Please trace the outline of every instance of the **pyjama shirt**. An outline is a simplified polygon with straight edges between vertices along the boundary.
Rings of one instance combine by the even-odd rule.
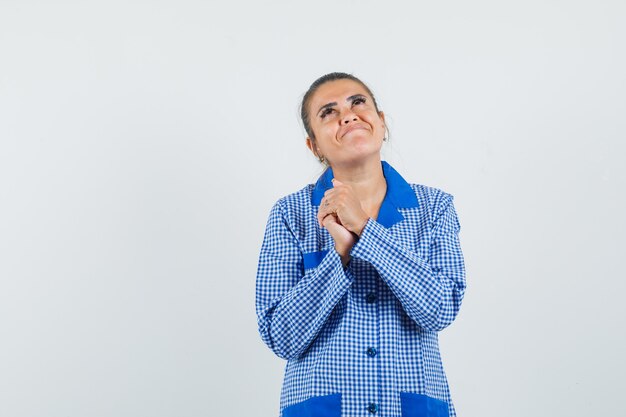
[[[407,183],[397,171],[385,161],[381,161],[387,190],[376,219],[369,218],[359,238],[351,249],[349,264],[344,268],[330,233],[317,223],[317,212],[325,191],[332,188],[333,169],[327,168],[316,182],[278,200],[271,208],[260,253],[256,281],[256,311],[261,339],[276,355],[287,360],[280,402],[280,417],[415,417],[419,416],[456,417],[439,351],[438,332],[450,325],[458,313],[466,289],[464,261],[459,240],[460,226],[453,203],[453,196],[437,188]]]

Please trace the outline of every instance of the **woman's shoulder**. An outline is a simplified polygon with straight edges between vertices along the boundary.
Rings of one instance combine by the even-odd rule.
[[[311,194],[315,184],[308,184],[297,191],[281,196],[274,204],[280,206],[285,209],[294,210],[305,208],[309,208],[311,205]]]
[[[314,186],[309,184],[296,191],[285,195],[277,199],[270,210],[270,218],[269,222],[275,222],[279,221],[286,225],[296,237],[301,238],[305,235],[307,230],[309,230],[316,225],[316,214],[317,210],[312,207],[311,198],[312,191]]]
[[[307,220],[311,221],[311,213],[313,213],[311,199],[312,191],[315,185],[311,184],[308,184],[297,191],[284,195],[276,200],[271,208],[270,215],[283,217],[291,226],[300,225]]]
[[[412,183],[412,182],[408,184],[413,188],[417,195],[421,195],[427,198],[439,199],[442,198],[453,198],[452,194],[440,188],[439,188],[418,183]]]
[[[432,213],[436,215],[440,213],[446,209],[448,205],[452,203],[454,196],[450,193],[440,188],[417,183],[412,183],[408,183],[414,191],[418,200],[418,204],[422,205]]]

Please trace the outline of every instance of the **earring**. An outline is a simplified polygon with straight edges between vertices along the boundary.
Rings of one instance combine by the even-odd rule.
[[[320,163],[325,163],[326,160],[325,160],[324,156],[320,156],[319,159]]]

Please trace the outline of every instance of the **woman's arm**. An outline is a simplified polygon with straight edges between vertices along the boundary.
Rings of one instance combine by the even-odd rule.
[[[280,201],[273,206],[269,216],[258,264],[256,287],[256,308],[259,330],[262,339],[277,356],[289,360],[299,357],[313,341],[330,315],[333,309],[352,284],[353,278],[349,269],[344,269],[340,256],[333,247],[329,250],[317,267],[309,269],[304,274],[303,257],[298,242],[289,226]]]
[[[370,218],[350,253],[352,257],[364,260],[373,265],[401,303],[407,314],[421,327],[430,331],[440,331],[449,325],[456,317],[460,308],[466,286],[464,261],[458,235],[460,227],[452,201],[453,196],[444,193],[438,204],[435,214],[432,241],[430,248],[429,262],[404,246],[384,227]]]

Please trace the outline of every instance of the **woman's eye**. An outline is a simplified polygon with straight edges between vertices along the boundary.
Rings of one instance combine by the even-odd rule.
[[[333,109],[332,109],[326,109],[321,113],[320,117],[322,118],[326,118],[324,117],[333,111]]]
[[[365,98],[357,98],[353,100],[353,105],[358,104],[362,104],[366,102]]]

